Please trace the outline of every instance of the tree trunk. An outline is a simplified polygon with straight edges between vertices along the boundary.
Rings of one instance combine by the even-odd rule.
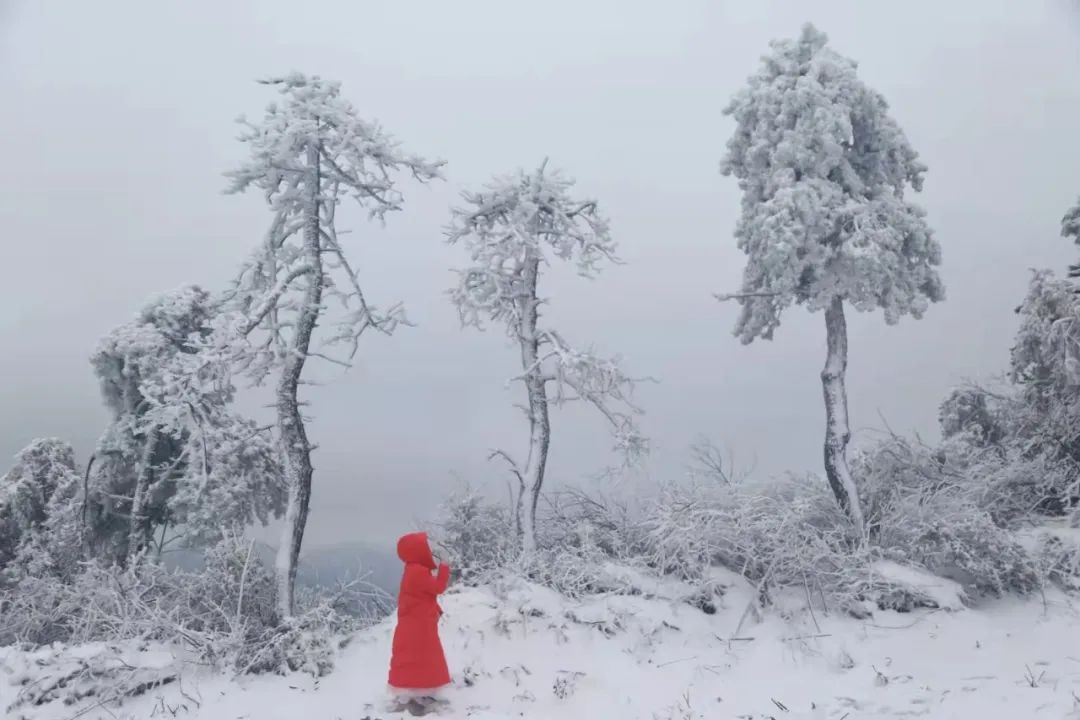
[[[129,530],[125,561],[126,565],[130,567],[142,550],[146,536],[146,529],[144,525],[147,494],[152,477],[152,465],[158,438],[158,433],[156,429],[151,429],[145,437],[143,451],[134,488],[133,488],[129,522]]]
[[[319,165],[319,147],[310,144],[307,150],[308,177],[305,186],[305,198],[303,237],[304,259],[312,268],[288,353],[284,361],[276,395],[277,422],[288,494],[283,529],[276,560],[278,611],[282,618],[290,618],[294,612],[294,591],[299,557],[309,509],[312,479],[311,449],[301,413],[298,395],[299,384],[308,354],[312,335],[317,323],[321,308],[324,279],[320,248],[320,200],[321,177]]]
[[[550,440],[549,405],[546,390],[546,383],[539,362],[539,339],[537,335],[538,301],[536,292],[539,272],[539,258],[528,258],[523,275],[524,287],[523,298],[520,305],[521,323],[519,338],[521,344],[524,379],[528,395],[528,413],[530,425],[530,443],[528,460],[516,511],[521,534],[522,554],[527,558],[533,555],[537,549],[536,517],[538,503],[545,473]]]
[[[825,311],[827,335],[827,359],[821,374],[826,412],[826,434],[824,446],[824,460],[827,479],[839,504],[849,515],[861,536],[864,529],[864,520],[857,490],[849,470],[846,453],[850,438],[850,432],[845,381],[848,349],[846,323],[842,299],[835,297]]]

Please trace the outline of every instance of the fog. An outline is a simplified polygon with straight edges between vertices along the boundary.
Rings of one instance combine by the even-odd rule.
[[[1080,29],[1067,2],[840,2],[557,0],[528,4],[491,0],[414,3],[258,0],[183,2],[26,0],[0,6],[0,142],[5,147],[0,182],[4,279],[0,287],[0,458],[7,458],[36,436],[71,440],[84,462],[107,420],[88,361],[99,337],[132,316],[153,294],[190,282],[221,289],[261,238],[271,216],[258,196],[225,196],[223,174],[243,157],[234,120],[241,112],[257,116],[271,97],[254,79],[295,69],[337,79],[363,115],[379,119],[409,150],[447,160],[447,181],[427,187],[405,182],[406,208],[379,228],[354,209],[338,213],[350,229],[347,249],[373,303],[404,302],[415,325],[390,338],[367,336],[352,371],[322,366],[315,373],[327,385],[309,390],[316,473],[308,542],[385,541],[431,514],[441,498],[461,482],[503,493],[505,470],[485,460],[492,447],[524,453],[527,438],[519,388],[506,386],[519,361],[501,330],[463,330],[445,294],[464,255],[443,241],[442,227],[461,190],[546,157],[573,176],[610,217],[625,263],[590,283],[562,270],[545,278],[551,318],[571,341],[623,357],[629,371],[658,379],[638,395],[655,452],[631,487],[684,473],[687,446],[701,434],[732,450],[736,465],[764,475],[819,470],[824,413],[818,376],[824,357],[824,320],[797,307],[789,311],[774,341],[743,347],[731,335],[737,308],[716,303],[711,294],[736,289],[744,261],[732,236],[740,197],[734,180],[720,176],[717,165],[733,125],[721,110],[750,74],[772,38],[796,35],[806,19],[830,34],[835,49],[860,61],[861,77],[883,94],[929,170],[921,201],[943,247],[948,298],[920,320],[887,327],[880,314],[850,317],[850,409],[857,442],[885,426],[934,437],[938,404],[953,384],[1004,370],[1029,267],[1065,268],[1077,253],[1058,233],[1059,218],[1079,193]],[[582,407],[556,412],[549,481],[610,488],[592,475],[611,460],[606,426]]]

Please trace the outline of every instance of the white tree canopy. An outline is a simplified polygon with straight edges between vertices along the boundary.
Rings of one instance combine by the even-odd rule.
[[[1076,407],[1076,394],[1080,389],[1080,299],[1073,284],[1066,280],[1056,277],[1051,270],[1033,271],[1027,295],[1016,311],[1020,316],[1020,324],[1011,353],[1011,379],[1025,389],[1025,394],[1032,398],[1061,398],[1069,411]]]
[[[1080,244],[1080,199],[1076,204],[1067,211],[1062,220],[1062,235],[1066,237],[1071,237],[1078,244]]]
[[[608,222],[592,199],[575,198],[571,193],[574,182],[557,169],[548,169],[546,160],[537,170],[497,177],[478,192],[463,192],[465,206],[452,209],[452,220],[446,231],[450,242],[464,245],[471,264],[458,272],[459,284],[449,292],[464,324],[483,329],[486,320],[504,324],[511,339],[536,345],[536,357],[529,359],[519,380],[526,380],[531,373],[545,385],[554,384],[553,404],[582,400],[596,408],[612,425],[616,450],[631,462],[647,451],[647,443],[636,424],[640,411],[631,400],[636,380],[623,372],[618,358],[604,358],[588,350],[574,350],[556,330],[544,326],[538,309],[548,301],[537,293],[536,275],[554,259],[572,263],[583,278],[594,278],[605,263],[619,263]]]
[[[366,302],[357,271],[350,265],[339,239],[335,213],[342,200],[350,197],[368,212],[369,218],[384,221],[387,213],[402,210],[404,198],[392,174],[406,173],[423,182],[438,178],[443,161],[430,161],[406,152],[376,123],[359,117],[354,106],[341,95],[340,83],[294,73],[264,82],[279,93],[281,100],[268,106],[260,122],[239,120],[245,129],[239,139],[248,146],[249,156],[239,168],[228,173],[230,193],[240,193],[252,188],[262,191],[275,216],[263,242],[242,269],[232,295],[239,312],[239,336],[246,337],[258,329],[266,331],[261,344],[244,348],[238,355],[256,380],[261,380],[287,356],[293,317],[304,311],[306,285],[301,280],[318,274],[321,303],[336,299],[343,311],[333,314],[336,331],[321,339],[322,346],[345,346],[345,353],[332,359],[345,365],[356,353],[360,336],[370,329],[390,333],[407,318],[398,303],[382,311]],[[304,246],[303,231],[313,215],[318,217],[318,262]]]
[[[47,508],[55,495],[69,493],[79,480],[75,467],[74,451],[67,442],[53,438],[34,440],[16,455],[13,467],[4,475],[0,477],[0,521],[10,521],[14,530],[20,534],[26,533],[43,523],[47,517]]]
[[[496,177],[480,191],[462,193],[467,205],[452,209],[453,219],[446,233],[451,243],[463,242],[473,265],[459,272],[460,285],[450,293],[464,324],[482,327],[484,318],[505,323],[511,336],[516,336],[521,297],[523,268],[530,258],[536,258],[546,266],[549,254],[575,264],[581,276],[595,278],[603,261],[617,263],[616,245],[611,236],[608,222],[598,211],[596,201],[571,198],[569,193],[574,183],[559,171],[547,169],[546,162],[531,174],[519,169],[515,174]]]
[[[1061,232],[1063,237],[1071,238],[1075,244],[1080,245],[1080,199],[1076,204],[1070,208],[1062,218]],[[1070,265],[1069,272],[1069,277],[1075,278],[1080,277],[1080,263]]]
[[[906,186],[920,191],[925,167],[888,111],[886,100],[857,77],[857,64],[828,48],[826,35],[807,24],[798,39],[774,41],[759,70],[725,110],[738,124],[721,167],[723,173],[736,177],[743,192],[742,213],[735,231],[739,247],[749,256],[740,292],[731,296],[743,305],[735,332],[744,343],[772,337],[785,307],[801,303],[813,311],[824,309],[836,298],[847,301],[860,311],[882,310],[887,323],[896,323],[904,314],[920,318],[930,303],[944,299],[944,287],[936,269],[942,254],[920,208],[905,199]]]
[[[100,342],[92,360],[106,403],[114,416],[96,450],[101,456],[94,488],[111,513],[124,515],[128,533],[149,534],[159,525],[167,525],[176,540],[212,539],[229,527],[267,521],[281,510],[283,491],[280,464],[268,430],[232,410],[233,393],[228,356],[220,354],[214,333],[228,320],[217,315],[217,301],[199,287],[187,286],[155,297],[134,319],[113,329]],[[138,479],[146,477],[145,488]]]

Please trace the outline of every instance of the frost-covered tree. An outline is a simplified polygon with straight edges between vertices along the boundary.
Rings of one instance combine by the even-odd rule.
[[[1006,439],[1008,432],[1007,424],[1008,412],[1012,405],[1012,396],[992,394],[983,387],[972,386],[954,389],[942,403],[939,409],[939,424],[942,435],[946,440],[961,436],[968,442],[980,448],[997,447]]]
[[[0,570],[16,558],[22,545],[34,534],[45,528],[56,509],[72,499],[79,490],[79,478],[75,468],[74,451],[68,443],[57,439],[36,439],[16,455],[12,469],[0,478]],[[78,550],[77,541],[70,550]]]
[[[1071,238],[1075,244],[1080,245],[1080,199],[1076,204],[1067,211],[1062,220],[1062,226],[1061,231],[1063,237]],[[1080,278],[1080,263],[1069,266],[1069,278]]]
[[[1028,457],[1038,456],[1054,464],[1064,477],[1055,484],[1058,493],[1080,494],[1067,486],[1080,476],[1080,300],[1073,283],[1044,270],[1033,274],[1025,300],[1017,310],[1021,320],[1011,354],[1010,377],[1017,387],[1019,401],[1010,414],[1012,442],[1021,447]]]
[[[935,268],[940,262],[940,251],[921,209],[904,198],[907,189],[921,190],[925,168],[890,114],[885,99],[858,79],[855,62],[829,49],[826,35],[807,24],[798,39],[774,41],[759,70],[725,109],[737,125],[721,167],[723,174],[736,177],[743,193],[742,212],[735,231],[739,247],[749,256],[740,292],[722,297],[736,299],[742,307],[735,331],[743,343],[772,338],[784,309],[797,303],[814,312],[824,310],[827,336],[827,357],[822,377],[827,418],[824,467],[833,493],[861,531],[864,521],[845,455],[850,437],[845,384],[848,346],[844,304],[863,312],[882,309],[886,323],[894,324],[905,314],[919,319],[931,303],[944,299],[944,286]]]
[[[543,325],[540,309],[546,301],[538,289],[542,269],[555,259],[574,263],[580,276],[593,278],[603,263],[616,262],[616,247],[605,218],[600,214],[595,201],[571,196],[572,181],[547,168],[546,160],[537,170],[496,178],[481,191],[464,193],[465,206],[453,209],[447,235],[450,242],[464,244],[471,265],[459,271],[459,285],[450,292],[464,324],[482,328],[486,321],[502,323],[521,352],[522,373],[515,378],[525,386],[530,431],[528,456],[523,466],[504,451],[495,453],[508,461],[520,484],[514,517],[526,557],[536,551],[536,510],[544,479],[551,437],[549,406],[575,400],[585,401],[601,413],[612,426],[616,448],[631,460],[647,449],[637,424],[638,409],[630,402],[635,381],[621,370],[617,359],[606,359],[571,347],[558,331]]]
[[[276,424],[288,491],[284,530],[276,565],[281,615],[292,616],[295,578],[309,506],[312,482],[311,445],[300,408],[299,390],[308,358],[321,357],[346,365],[355,353],[360,337],[370,329],[389,334],[405,319],[399,305],[382,312],[367,303],[358,274],[347,259],[339,237],[335,211],[344,200],[352,200],[380,222],[404,204],[394,176],[404,172],[423,182],[438,178],[440,165],[406,153],[376,124],[360,118],[352,105],[340,95],[340,85],[312,76],[293,74],[265,82],[278,92],[281,100],[270,105],[259,123],[242,121],[247,131],[240,137],[250,150],[249,160],[230,174],[232,193],[255,189],[264,194],[274,218],[262,244],[243,267],[231,297],[233,306],[241,317],[234,330],[247,342],[235,344],[236,358],[257,383],[276,373]],[[323,339],[323,345],[344,348],[339,357],[329,356],[312,343],[315,329],[335,318],[337,328]],[[337,299],[343,308],[337,316],[327,311],[326,302]]]
[[[964,470],[998,521],[1007,522],[1026,518],[1032,514],[1061,515],[1080,502],[1080,298],[1073,283],[1046,270],[1033,272],[1025,298],[1016,310],[1020,320],[1011,353],[1007,376],[986,386],[968,386],[953,391],[941,405],[940,418],[943,441],[937,451],[951,466]]]
[[[1055,401],[1066,400],[1063,405],[1074,405],[1071,401],[1080,399],[1080,300],[1075,293],[1075,288],[1069,281],[1058,278],[1049,270],[1033,272],[1026,298],[1017,310],[1021,322],[1011,354],[1011,378],[1024,388],[1032,406],[1046,413]]]
[[[283,499],[281,469],[269,431],[231,410],[234,393],[227,357],[221,356],[214,341],[221,320],[215,300],[205,291],[192,285],[154,299],[132,321],[120,325],[103,338],[91,361],[112,419],[96,448],[88,510],[95,552],[125,563],[156,542],[159,551],[167,541],[214,541],[222,528],[267,521],[280,511]]]

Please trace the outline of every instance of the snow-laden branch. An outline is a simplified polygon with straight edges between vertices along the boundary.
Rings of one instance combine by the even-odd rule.
[[[634,378],[624,373],[617,358],[602,358],[590,352],[575,350],[555,331],[543,331],[543,341],[552,348],[550,370],[545,379],[555,384],[555,393],[552,401],[557,405],[578,400],[588,403],[603,415],[611,425],[615,440],[615,447],[629,465],[648,452],[648,440],[642,435],[637,421],[642,412],[633,402],[632,397],[636,386],[650,378]]]
[[[334,260],[326,262],[328,267],[341,270],[348,283],[344,290],[335,284],[328,284],[326,295],[338,298],[347,314],[338,322],[338,333],[323,342],[327,345],[344,344],[348,346],[347,357],[351,360],[358,351],[359,340],[366,330],[373,329],[386,335],[392,334],[399,325],[411,325],[400,302],[381,312],[368,304],[358,278],[358,274],[351,266],[338,239],[339,233],[334,220],[335,205],[328,205],[325,210],[326,222],[320,232],[325,251],[331,255]]]
[[[256,329],[278,305],[281,298],[289,289],[291,284],[300,277],[311,273],[315,269],[309,264],[301,264],[278,278],[275,284],[260,300],[256,308],[248,314],[239,330],[241,336],[246,336]]]

